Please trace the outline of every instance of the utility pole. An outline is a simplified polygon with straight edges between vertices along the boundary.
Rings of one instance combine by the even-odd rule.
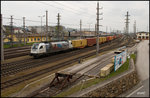
[[[126,31],[126,28],[124,27],[123,33],[127,32]]]
[[[42,40],[42,15],[41,17],[41,42]]]
[[[147,32],[149,32],[148,29],[148,24],[147,27]]]
[[[25,23],[25,17],[23,17],[23,25],[24,37],[24,44],[26,44],[26,36]]]
[[[114,34],[115,30],[113,27],[113,32]]]
[[[37,16],[41,18],[41,42],[42,40],[42,17],[45,17],[45,15],[41,16]]]
[[[82,34],[81,36],[82,32],[82,21],[80,19],[80,40],[82,36]]]
[[[18,36],[20,47],[21,45],[21,35],[19,29],[18,31]]]
[[[95,24],[95,36],[97,35],[96,32],[97,33],[96,29],[97,31],[97,24]]]
[[[117,35],[119,32],[118,28],[116,31]]]
[[[3,40],[3,28],[2,17],[2,13],[0,18],[1,20],[1,61],[4,61],[4,53]]]
[[[64,40],[64,31],[62,29],[62,40]]]
[[[106,27],[106,34],[107,32],[107,25]]]
[[[99,8],[99,2],[97,2],[97,45],[96,56],[100,55],[99,54],[99,26],[102,26],[100,25],[99,24],[99,20],[103,20],[101,19],[99,19],[99,15],[103,15],[101,14],[103,13],[99,14],[99,9],[103,9],[101,8]]]
[[[90,31],[90,22],[89,24],[89,33]]]
[[[57,26],[57,30],[58,28],[57,33],[57,39],[60,40],[59,36],[60,38],[59,34],[60,36],[59,32],[60,34],[60,16],[58,12],[58,14],[57,18],[58,16],[57,21],[58,19]]]
[[[130,33],[129,32],[129,18],[130,14],[129,16],[128,12],[127,10],[127,15],[125,15],[126,17],[125,21],[126,20],[125,24],[126,22],[126,34]]]
[[[46,41],[48,41],[48,11],[46,9]]]
[[[134,21],[133,29],[135,34],[136,34],[136,21]]]
[[[110,34],[111,32],[111,26],[110,28]]]
[[[13,16],[11,16],[10,21],[10,26],[11,38],[11,47],[13,47]]]

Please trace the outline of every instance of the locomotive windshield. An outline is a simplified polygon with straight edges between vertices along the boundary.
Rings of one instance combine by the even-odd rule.
[[[39,43],[34,43],[32,49],[38,49]]]

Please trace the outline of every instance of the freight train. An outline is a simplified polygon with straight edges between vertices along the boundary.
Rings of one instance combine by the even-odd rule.
[[[96,40],[97,38],[95,37],[93,38],[89,38],[74,40],[62,41],[52,42],[48,42],[34,43],[31,48],[30,56],[33,56],[35,58],[39,57],[41,55],[45,55],[56,52],[67,50],[77,48],[84,48],[88,46],[88,47],[93,46],[96,44]],[[99,44],[100,44],[111,41],[112,40],[118,38],[116,37],[121,37],[121,35],[115,35],[113,36],[99,37]]]

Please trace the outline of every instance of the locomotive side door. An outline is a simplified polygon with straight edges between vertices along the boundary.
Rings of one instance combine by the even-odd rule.
[[[50,51],[50,44],[46,44],[46,53],[49,53]]]

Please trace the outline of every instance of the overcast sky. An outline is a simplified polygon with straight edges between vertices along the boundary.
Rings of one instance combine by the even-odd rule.
[[[1,12],[3,15],[3,24],[5,25],[9,25],[10,23],[10,19],[6,19],[6,18],[10,18],[10,15],[13,15],[13,18],[19,19],[21,20],[14,20],[14,25],[18,26],[22,26],[22,17],[26,17],[26,20],[30,20],[37,21],[37,22],[26,21],[26,26],[35,25],[39,26],[41,25],[41,18],[37,16],[41,16],[46,14],[46,10],[48,10],[48,21],[50,26],[56,25],[57,21],[57,15],[59,12],[61,16],[60,19],[60,24],[65,26],[66,27],[75,28],[79,28],[80,20],[81,18],[82,22],[82,28],[88,28],[92,31],[95,27],[96,19],[96,13],[97,1],[1,1]],[[125,16],[129,10],[129,16],[130,14],[129,21],[129,32],[133,32],[133,28],[134,20],[136,20],[137,26],[138,31],[145,31],[149,30],[149,1],[100,1],[100,7],[104,8],[100,10],[100,14],[102,11],[103,15],[99,15],[101,19],[103,16],[103,20],[100,20],[100,25],[104,25],[99,29],[105,31],[106,31],[106,25],[107,27],[107,31],[114,30],[123,30],[125,26]],[[42,20],[43,21],[42,25],[45,25],[45,16]]]

